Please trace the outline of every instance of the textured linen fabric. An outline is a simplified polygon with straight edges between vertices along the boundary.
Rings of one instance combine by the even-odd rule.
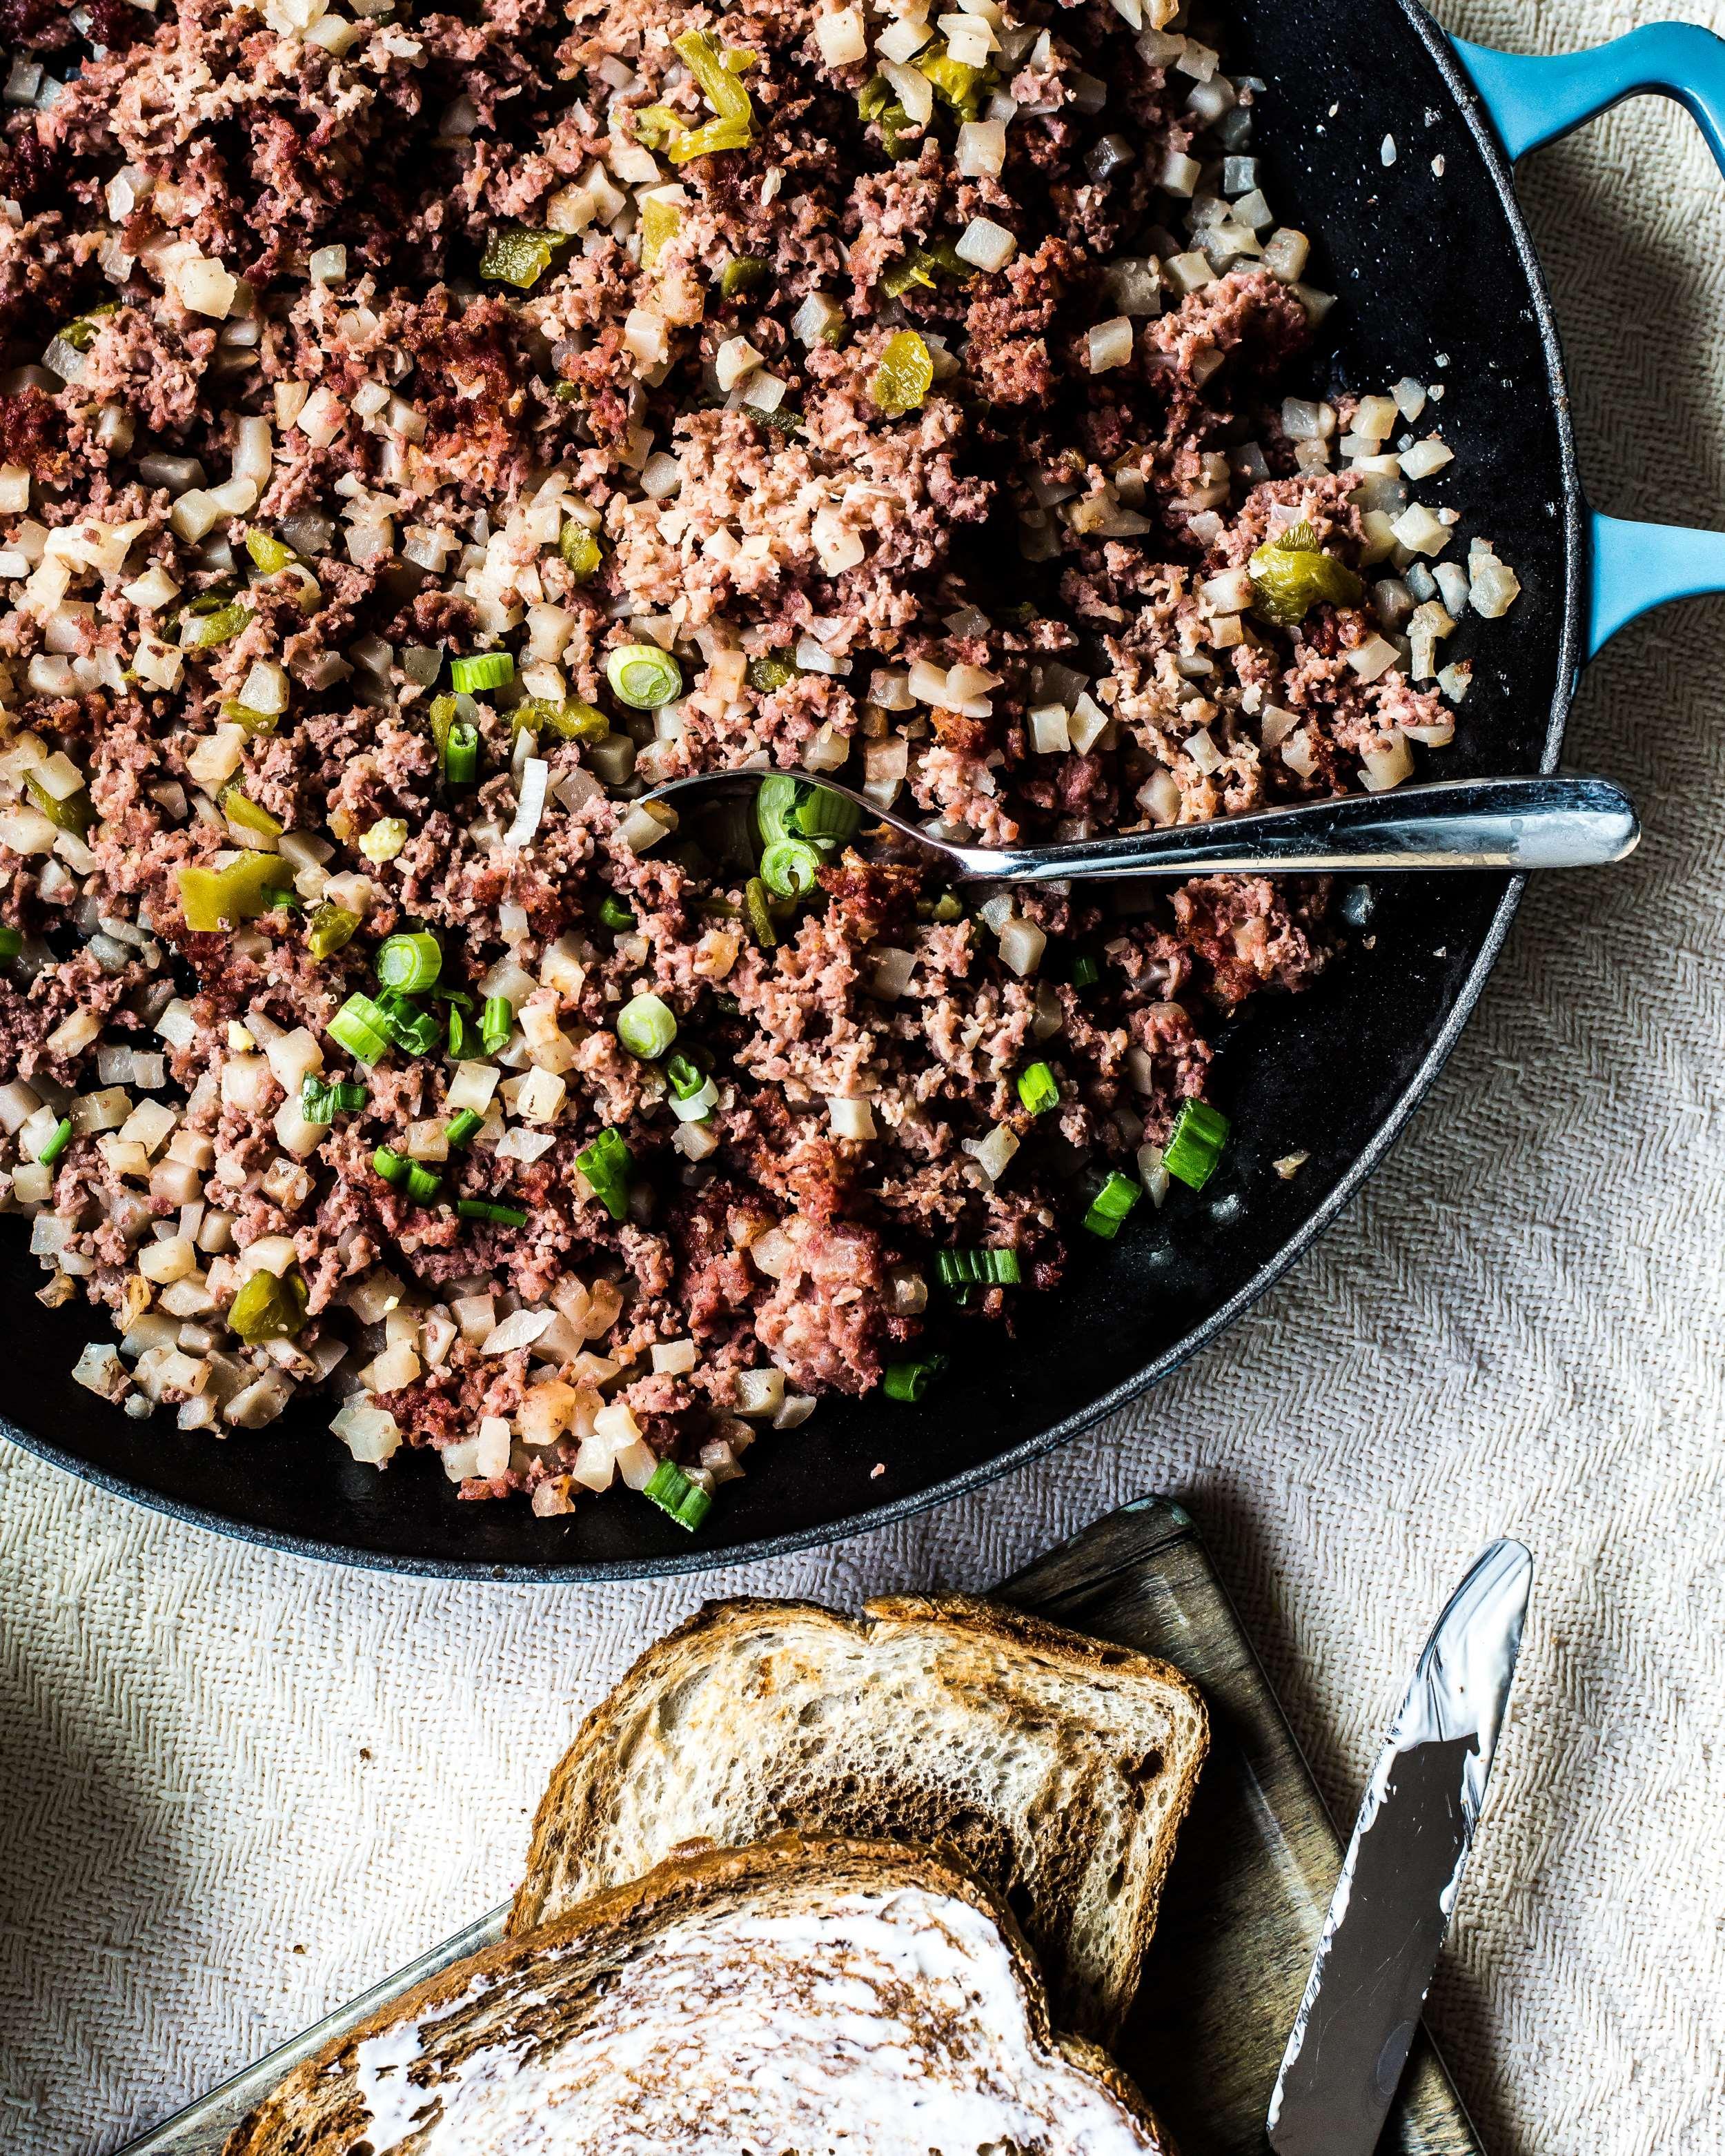
[[[0,2148],[17,2156],[104,2152],[502,1897],[516,1880],[537,1792],[582,1710],[702,1594],[749,1589],[855,1601],[877,1589],[987,1584],[1122,1500],[1151,1489],[1180,1494],[1197,1513],[1332,1804],[1348,1814],[1428,1620],[1475,1549],[1498,1532],[1524,1537],[1539,1565],[1532,1619],[1489,1815],[1430,2013],[1495,2156],[1717,2152],[1725,2137],[1725,1353],[1722,1353],[1721,860],[1725,855],[1725,602],[1697,602],[1634,628],[1590,670],[1575,711],[1570,757],[1633,788],[1649,836],[1626,870],[1534,887],[1481,1009],[1409,1136],[1323,1244],[1211,1353],[1083,1441],[974,1497],[891,1531],[762,1568],[597,1591],[411,1584],[271,1556],[173,1525],[0,1447],[0,1800],[9,1844],[0,1890]],[[1567,336],[1584,468],[1599,505],[1622,515],[1725,524],[1725,187],[1676,107],[1644,100],[1531,162],[1522,189]],[[1469,0],[1450,26],[1529,50],[1598,42],[1656,11],[1603,0]]]

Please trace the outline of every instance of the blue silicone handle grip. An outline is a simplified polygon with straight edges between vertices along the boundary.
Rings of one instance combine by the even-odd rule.
[[[1717,162],[1725,172],[1725,39],[1697,24],[1672,22],[1645,26],[1599,48],[1558,55],[1515,55],[1456,38],[1451,41],[1511,160],[1558,137],[1631,95],[1650,92],[1673,96],[1700,125]],[[1641,613],[1666,601],[1725,590],[1725,534],[1664,525],[1629,522],[1594,514],[1591,518],[1591,577],[1587,656],[1592,658],[1614,634]]]

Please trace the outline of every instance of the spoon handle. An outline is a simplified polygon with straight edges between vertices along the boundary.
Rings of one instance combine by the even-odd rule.
[[[1540,776],[1450,781],[1337,798],[1155,830],[1028,849],[963,849],[963,875],[1035,882],[1061,879],[1233,873],[1281,875],[1344,871],[1528,870],[1604,865],[1626,858],[1640,840],[1640,823],[1627,794],[1608,780],[1586,776]]]

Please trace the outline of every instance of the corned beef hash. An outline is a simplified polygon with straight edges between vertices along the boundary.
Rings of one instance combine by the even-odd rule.
[[[1395,784],[1452,736],[1471,669],[1442,648],[1466,614],[1502,615],[1517,578],[1444,505],[1441,382],[1320,400],[1288,393],[1330,302],[1261,187],[1252,132],[1265,84],[1222,72],[1213,33],[1172,1],[685,0],[1,0],[0,320],[0,1191],[49,1275],[44,1303],[87,1295],[112,1321],[75,1374],[125,1413],[213,1432],[260,1427],[316,1388],[356,1458],[431,1446],[466,1499],[522,1494],[549,1517],[620,1481],[696,1527],[760,1430],[798,1424],[830,1390],[919,1398],[959,1327],[1013,1322],[1056,1287],[1074,1238],[1147,1235],[1171,1185],[1202,1186],[1229,1138],[1205,1086],[1215,1023],[1260,990],[1298,991],[1338,947],[1326,887],[1252,880],[956,893],[916,865],[871,858],[850,804],[787,771],[835,774],[952,835],[1052,840]],[[661,780],[716,766],[761,769],[752,811],[676,819],[643,797]]]

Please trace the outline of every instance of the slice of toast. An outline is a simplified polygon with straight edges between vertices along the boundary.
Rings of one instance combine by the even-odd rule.
[[[511,1928],[527,1931],[696,1841],[733,1847],[789,1830],[953,1846],[1014,1910],[1045,1969],[1058,2025],[1109,2041],[1130,2007],[1167,1867],[1207,1743],[1207,1717],[1198,1691],[1168,1664],[973,1599],[900,1597],[874,1600],[859,1622],[812,1604],[738,1600],[708,1605],[649,1650],[586,1720],[542,1799]]]
[[[1094,2046],[1052,2035],[1040,1977],[1009,1914],[954,1858],[892,1845],[789,1836],[740,1850],[691,1853],[586,1903],[560,1921],[454,1965],[300,2065],[228,2140],[230,2156],[1168,2156],[1168,2143],[1130,2082]]]

